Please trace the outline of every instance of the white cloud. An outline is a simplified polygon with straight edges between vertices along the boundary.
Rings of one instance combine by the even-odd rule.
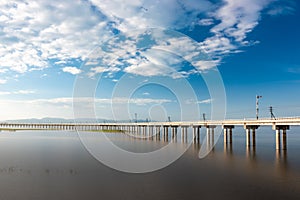
[[[207,53],[216,60],[219,62],[211,61],[213,62],[200,61],[197,63],[205,64],[208,69],[221,63],[222,58],[226,55],[233,53],[240,53],[239,47],[251,45],[258,43],[257,41],[247,41],[247,34],[250,32],[258,25],[261,18],[261,12],[268,7],[273,0],[245,0],[241,1],[231,0],[223,0],[223,4],[219,7],[213,12],[209,13],[211,18],[207,19],[200,20],[200,25],[212,25],[214,19],[215,21],[219,21],[219,23],[213,26],[210,31],[215,35],[207,38],[202,42],[200,42],[201,49],[206,53]]]
[[[5,73],[9,70],[6,68],[0,68],[0,75],[1,73]]]
[[[201,19],[198,24],[202,26],[209,26],[214,24],[214,20],[212,19]]]
[[[96,74],[100,74],[105,72],[109,72],[109,74],[113,74],[112,73],[120,71],[121,69],[115,66],[107,67],[98,66],[96,67],[92,67],[90,70],[90,72],[88,72],[88,76],[90,77],[94,77]],[[114,82],[116,82],[115,80]]]
[[[58,61],[54,62],[55,65],[62,65],[67,63],[67,61],[63,60]]]
[[[295,9],[291,7],[286,8],[278,7],[276,8],[275,8],[271,10],[268,11],[268,14],[272,16],[283,15],[291,14],[295,12]]]
[[[0,91],[0,95],[8,95],[12,93],[10,92],[4,91]]]
[[[297,67],[289,67],[287,70],[287,72],[295,74],[300,74],[300,66],[295,66]]]
[[[208,11],[212,8],[212,4],[208,0],[197,1],[199,0],[180,1],[164,0],[158,1],[140,0],[126,1],[126,3],[122,0],[91,0],[91,2],[95,4],[99,10],[107,16],[112,21],[116,22],[115,26],[120,30],[124,32],[128,32],[129,30],[153,27],[162,27],[167,28],[178,29],[186,27],[198,21],[198,17],[197,17],[200,13],[204,13]]]
[[[100,67],[94,67],[96,68],[92,68],[91,71],[94,71],[96,73],[111,72],[116,72],[120,71],[120,69],[116,67],[106,67],[108,68]]]
[[[125,72],[137,75],[146,76],[150,76],[148,77],[155,76],[175,76],[177,72],[175,71],[170,67],[165,65],[159,64],[155,64],[148,61],[146,61],[138,64],[129,66],[124,69]]]
[[[70,67],[65,67],[61,70],[64,72],[71,73],[69,74],[76,75],[81,73],[81,70],[76,67],[72,67],[68,66]]]
[[[205,52],[211,55],[220,55],[227,54],[231,52],[236,49],[238,48],[232,44],[229,38],[216,36],[212,36],[214,37],[207,38],[204,42],[201,43],[201,49]]]
[[[105,28],[107,23],[102,16],[91,9],[91,5],[87,2],[81,1],[66,0],[62,2],[57,0],[49,1],[25,1],[11,1],[1,2],[0,7],[1,14],[0,25],[3,34],[0,37],[0,59],[1,65],[6,67],[13,71],[20,73],[24,73],[32,68],[36,68],[40,69],[48,67],[49,59],[67,60],[77,58],[83,59],[96,44],[110,35],[110,31]]]
[[[32,90],[20,90],[12,93],[15,94],[33,94],[36,92]]]
[[[40,78],[43,78],[48,76],[49,75],[45,73],[41,75]]]
[[[208,99],[197,101],[193,99],[188,99],[188,101],[187,99],[185,103],[188,104],[209,104],[214,100],[212,99]]]
[[[0,3],[0,27],[3,34],[0,35],[0,62],[2,68],[19,73],[48,68],[50,64],[58,65],[71,74],[79,74],[80,70],[67,66],[73,58],[83,62],[87,58],[96,58],[86,64],[96,65],[88,75],[92,77],[96,74],[104,72],[113,73],[121,70],[120,66],[125,65],[117,59],[121,57],[131,66],[126,66],[126,73],[140,74],[138,67],[150,69],[144,74],[149,76],[165,74],[177,77],[165,68],[161,59],[159,64],[151,65],[147,62],[132,58],[137,51],[139,38],[136,38],[136,29],[157,27],[175,30],[181,30],[185,28],[191,28],[196,25],[207,26],[213,26],[210,31],[214,35],[199,43],[189,41],[185,38],[169,40],[172,45],[168,45],[161,43],[155,47],[182,54],[184,59],[193,60],[203,51],[220,60],[226,54],[237,52],[240,46],[252,44],[247,39],[247,34],[253,30],[259,23],[261,13],[273,0],[245,0],[241,1],[231,0],[223,0],[223,4],[213,4],[207,0],[192,0],[186,1],[164,0],[159,1],[139,0],[126,1],[122,0],[100,0],[82,1],[64,0],[42,1],[36,0],[30,1],[26,0],[20,1],[4,1]],[[93,55],[89,54],[94,47],[104,41],[108,41],[108,46],[111,50],[110,54],[99,52]],[[118,32],[131,37],[131,40],[115,41],[111,38]],[[277,5],[273,10],[269,10],[269,14],[277,14],[282,12]],[[151,58],[146,56],[150,62],[160,59],[156,54]],[[180,72],[178,73],[187,75],[191,72]],[[101,57],[101,63],[96,59]],[[3,69],[0,73],[7,72]],[[204,69],[210,69],[207,65]],[[162,70],[159,74],[158,70]]]
[[[212,99],[206,99],[204,100],[199,101],[196,103],[201,104],[209,104],[214,100]]]
[[[115,104],[133,104],[140,105],[153,104],[157,104],[170,103],[173,101],[166,99],[161,99],[145,98],[133,98],[129,99],[125,98],[114,98],[113,100],[112,98],[112,103]],[[98,102],[103,100],[99,99],[95,101]]]
[[[112,106],[121,106],[123,107],[127,105],[132,104],[139,106],[149,105],[154,104],[154,105],[167,103],[171,103],[172,101],[168,99],[139,98],[116,98],[112,99],[98,98],[78,98],[65,97],[61,98],[44,99],[22,100],[7,100],[0,99],[0,110],[3,112],[0,112],[0,120],[31,118],[55,117],[66,118],[70,119],[74,118],[73,107],[73,102],[77,102],[75,106],[80,106],[76,109],[84,109],[93,107],[95,102],[95,106],[96,112],[101,114],[105,118],[109,116],[113,119],[112,110]],[[91,118],[96,117],[93,115],[87,115],[86,117]],[[128,119],[128,115],[123,115],[126,117],[123,119]]]
[[[212,68],[214,68],[219,65],[221,61],[219,60],[201,60],[197,61],[194,61],[196,62],[192,63],[198,70],[203,71],[208,70]]]
[[[56,59],[55,65],[66,64],[68,60],[80,58],[79,59],[84,60],[91,50],[102,41],[104,41],[113,35],[115,30],[126,32],[133,29],[151,27],[181,28],[189,26],[192,22],[197,22],[199,13],[203,13],[207,11],[211,8],[211,4],[206,0],[200,2],[196,0],[184,2],[165,0],[159,2],[143,0],[126,1],[114,0],[109,1],[105,0],[77,1],[69,0],[62,1],[58,0],[48,1],[32,1],[25,0],[21,1],[4,1],[0,3],[0,9],[1,13],[0,22],[2,33],[0,37],[0,59],[1,65],[15,72],[24,73],[33,69],[43,69],[49,67],[49,59]]]
[[[16,91],[3,91],[1,92],[0,90],[0,95],[9,95],[16,94],[19,95],[17,94],[24,95],[32,94],[37,93],[35,91],[31,90],[20,90]]]
[[[168,99],[164,99],[144,98],[120,98],[122,97],[117,98],[117,97],[112,99],[106,98],[97,98],[83,97],[77,98],[63,97],[61,98],[42,99],[26,100],[28,101],[24,101],[31,104],[68,104],[71,106],[73,102],[82,103],[90,103],[105,104],[109,105],[110,104],[135,104],[139,105],[143,104],[157,104],[168,103],[172,102],[172,101]]]
[[[5,84],[7,81],[8,80],[0,79],[0,84]]]
[[[18,119],[22,119],[50,117],[54,117],[73,118],[73,112],[70,106],[66,105],[62,105],[37,103],[32,103],[28,100],[1,100],[0,98],[0,108],[2,112],[0,112],[0,120]]]
[[[147,60],[144,59],[135,64],[129,66],[124,69],[125,72],[128,73],[144,76],[165,76],[170,74],[173,72],[172,68],[168,66],[158,62],[152,57],[151,61]]]
[[[296,9],[296,1],[282,1],[284,2],[279,1],[275,1],[270,7],[267,12],[267,14],[272,15],[270,16],[285,15],[294,14]]]
[[[212,15],[216,20],[220,20],[222,22],[212,28],[211,31],[216,34],[216,36],[224,35],[225,36],[234,38],[236,42],[243,42],[246,37],[247,33],[251,32],[256,25],[258,25],[258,20],[259,22],[261,11],[273,0],[245,0],[241,1],[231,0],[224,0],[224,5],[219,9]]]

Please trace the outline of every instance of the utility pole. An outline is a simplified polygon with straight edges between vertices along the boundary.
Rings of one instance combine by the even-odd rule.
[[[256,118],[258,121],[259,115],[259,99],[263,97],[259,95],[256,95]]]
[[[203,121],[206,121],[206,117],[204,112],[203,115]]]
[[[270,105],[269,109],[271,117],[271,119],[275,119],[276,121],[276,118],[273,112],[273,107],[271,106]]]

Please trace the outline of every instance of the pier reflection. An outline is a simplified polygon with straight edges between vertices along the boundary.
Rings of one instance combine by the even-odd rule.
[[[225,143],[224,141],[224,154],[226,155],[231,154],[229,155],[233,155],[233,147],[232,142],[227,142]]]
[[[235,173],[244,175],[245,180],[260,179],[270,181],[269,183],[273,184],[272,180],[278,180],[285,182],[296,179],[292,177],[299,177],[299,174],[295,173],[292,160],[288,161],[287,140],[285,131],[283,131],[280,138],[276,138],[274,132],[266,134],[262,137],[261,132],[257,133],[253,127],[248,127],[249,130],[237,132],[233,134],[232,127],[226,126],[226,130],[223,135],[219,138],[217,134],[218,132],[212,127],[203,127],[201,133],[199,127],[194,128],[171,126],[152,126],[147,133],[148,138],[132,138],[134,139],[142,139],[142,145],[140,140],[133,145],[138,145],[142,149],[134,148],[128,148],[129,150],[140,153],[141,152],[150,152],[161,148],[170,143],[174,144],[173,148],[184,148],[188,145],[192,144],[184,156],[190,156],[189,161],[202,164],[205,163],[213,163],[212,165],[220,167],[223,170],[228,170],[224,173],[234,172]],[[201,149],[210,151],[209,152],[208,156],[203,159],[199,159],[199,153]],[[274,148],[276,145],[275,140],[277,139],[277,145],[280,149]],[[141,135],[143,135],[143,130],[141,126]],[[293,154],[292,149],[289,153]],[[290,159],[294,159],[292,155]]]
[[[288,156],[287,149],[277,149],[275,155],[275,160],[274,165],[275,163],[275,169],[277,173],[281,176],[287,176],[288,166]]]
[[[256,145],[255,140],[254,138],[252,145],[248,144],[246,144],[246,157],[247,159],[256,160]]]
[[[223,132],[224,140],[224,153],[227,154],[229,153],[231,155],[233,154],[232,139],[232,128],[231,128],[227,130],[227,128],[224,128],[224,134]]]
[[[273,151],[274,158],[274,162],[269,162],[267,157],[265,153],[261,151],[256,150],[261,147],[259,145],[257,148],[257,144],[255,140],[255,135],[252,135],[250,144],[246,142],[245,146],[244,144],[245,151],[242,150],[240,146],[237,145],[235,150],[234,145],[232,138],[228,134],[226,138],[224,135],[224,142],[220,142],[214,147],[215,151],[211,150],[209,156],[212,156],[230,166],[238,164],[239,170],[246,171],[250,173],[258,173],[262,175],[278,176],[285,179],[289,177],[288,157],[288,153],[287,149],[282,146],[282,148],[277,150],[273,149],[269,151],[271,156]],[[194,156],[197,156],[201,148],[201,147],[208,148],[212,148],[211,143],[212,137],[211,132],[208,131],[206,140],[201,143],[193,141],[191,151]],[[245,152],[245,154],[241,154],[241,152]]]

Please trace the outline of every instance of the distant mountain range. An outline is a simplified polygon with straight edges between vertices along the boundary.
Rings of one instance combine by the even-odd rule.
[[[55,118],[44,118],[40,119],[34,118],[30,118],[32,119],[25,119],[7,120],[6,120],[2,122],[15,123],[72,123],[74,122],[79,123],[77,122],[86,123],[111,123],[116,122],[125,123],[132,122],[134,121],[126,120],[117,120],[117,121],[109,119],[94,119],[88,118],[76,119],[76,121],[73,119]],[[146,122],[146,120],[138,120],[138,122]]]

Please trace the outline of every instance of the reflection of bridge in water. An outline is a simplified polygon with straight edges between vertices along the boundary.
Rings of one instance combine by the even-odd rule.
[[[263,119],[255,120],[234,120],[212,121],[202,121],[180,122],[154,122],[132,123],[0,123],[0,129],[5,130],[47,130],[88,131],[111,131],[109,132],[120,131],[125,132],[134,137],[145,139],[163,139],[164,141],[168,141],[171,135],[172,140],[177,141],[178,134],[181,134],[181,141],[186,142],[188,139],[188,135],[191,131],[195,142],[200,142],[200,137],[201,127],[206,128],[206,141],[209,146],[213,146],[215,143],[214,139],[215,135],[215,128],[223,128],[224,144],[224,149],[228,149],[232,151],[232,132],[236,125],[244,127],[246,134],[246,149],[248,153],[255,153],[256,141],[256,130],[261,126],[271,126],[275,132],[276,144],[276,148],[278,151],[278,156],[281,156],[287,148],[287,130],[289,130],[290,126],[300,126],[300,117],[296,118]]]

